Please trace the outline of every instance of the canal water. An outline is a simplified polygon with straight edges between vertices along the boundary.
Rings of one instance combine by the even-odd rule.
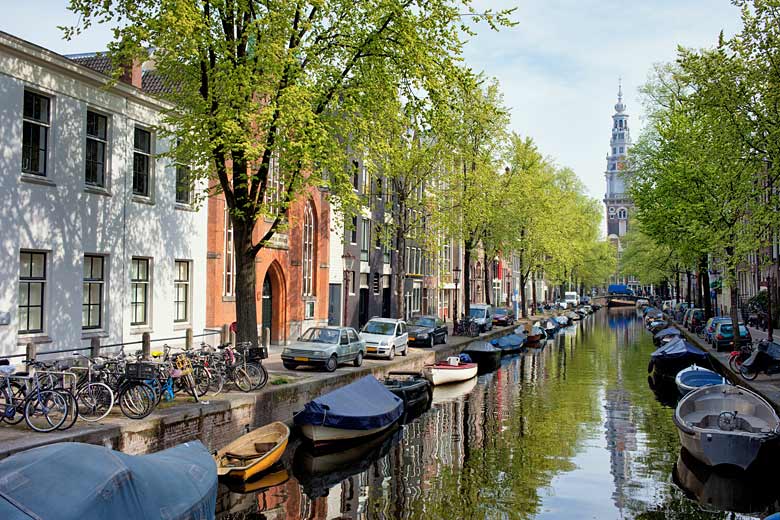
[[[314,452],[301,442],[290,443],[283,466],[243,489],[220,487],[216,516],[221,519],[332,519],[339,518],[480,519],[484,518],[529,519],[605,519],[618,518],[673,519],[760,518],[779,509],[777,478],[758,474],[714,472],[681,453],[677,433],[671,419],[676,396],[668,384],[648,380],[647,367],[653,341],[634,310],[609,310],[605,308],[565,331],[543,348],[503,359],[500,369],[466,383],[435,388],[432,409],[384,436],[339,453]]]

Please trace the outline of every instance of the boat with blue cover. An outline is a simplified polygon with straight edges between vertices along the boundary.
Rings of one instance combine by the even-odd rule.
[[[307,403],[302,410],[294,415],[294,422],[301,430],[304,436],[316,445],[371,436],[380,433],[396,423],[404,411],[404,401],[390,391],[373,376],[366,376],[350,384],[334,390]]]
[[[500,364],[501,357],[503,353],[502,349],[495,345],[484,341],[476,341],[469,344],[462,352],[469,356],[472,360],[478,364],[478,373],[490,372],[496,369]]]
[[[53,519],[64,520],[145,519],[214,519],[218,487],[217,466],[212,456],[203,444],[195,440],[149,455],[129,455],[101,446],[73,442],[57,443],[24,451],[0,461],[0,518],[7,520]]]
[[[510,334],[505,336],[491,340],[491,344],[501,350],[502,354],[508,354],[517,353],[521,351],[526,340],[525,335],[514,334]]]
[[[675,382],[680,393],[684,395],[693,390],[706,386],[724,384],[728,384],[728,381],[721,375],[711,370],[695,365],[691,366],[678,372],[675,378]]]
[[[651,358],[648,367],[648,372],[655,372],[664,375],[672,376],[677,374],[681,370],[693,364],[702,364],[707,363],[708,359],[707,353],[680,337],[678,337],[657,349],[651,354]]]
[[[655,333],[653,337],[653,340],[656,345],[660,345],[662,341],[666,338],[670,340],[675,336],[681,336],[682,334],[680,330],[675,327],[667,327]]]

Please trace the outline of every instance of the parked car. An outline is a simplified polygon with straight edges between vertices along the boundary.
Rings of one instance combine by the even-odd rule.
[[[495,308],[492,320],[494,325],[509,326],[514,325],[515,319],[514,313],[512,310],[505,308]]]
[[[432,347],[437,343],[441,343],[446,344],[448,331],[447,327],[444,321],[435,316],[419,316],[412,319],[408,324],[407,330],[408,334],[408,341],[411,346],[420,347]]]
[[[730,319],[728,322],[721,322],[716,325],[714,336],[714,345],[716,346],[716,350],[727,349],[731,347],[733,339],[733,325]],[[752,338],[750,333],[744,323],[739,322],[739,335],[738,346],[744,345],[748,345],[752,343]]]
[[[705,314],[703,309],[697,308],[691,308],[688,314],[688,329],[691,331],[696,332],[698,327],[703,327],[704,323],[704,318]]]
[[[366,355],[370,356],[383,357],[392,360],[397,353],[406,357],[408,350],[408,334],[405,321],[398,319],[373,317],[362,328],[360,334],[360,338],[366,342]]]
[[[709,344],[713,343],[713,341],[715,330],[717,324],[723,322],[731,322],[730,318],[726,317],[712,317],[706,323],[703,330],[705,342]]]
[[[300,365],[321,366],[330,372],[335,371],[339,364],[351,362],[357,367],[361,366],[366,351],[365,342],[360,339],[357,333],[353,328],[345,327],[315,327],[309,329],[292,344],[284,348],[281,357],[285,368],[294,369]]]
[[[479,328],[480,332],[483,332],[488,330],[492,330],[493,324],[492,315],[493,317],[493,309],[491,305],[485,304],[471,304],[469,314],[471,318],[475,321]]]

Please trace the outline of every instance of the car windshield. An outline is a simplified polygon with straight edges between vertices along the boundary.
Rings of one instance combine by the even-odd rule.
[[[393,335],[395,328],[395,323],[375,321],[369,321],[364,327],[361,331],[370,334],[389,335]]]
[[[339,330],[323,328],[313,328],[306,331],[301,337],[301,341],[308,342],[332,344],[338,344],[340,335]]]
[[[422,327],[434,327],[435,323],[434,319],[426,317],[420,317],[413,319],[409,324]]]
[[[469,313],[470,317],[475,318],[484,318],[486,314],[486,310],[481,308],[470,308]]]
[[[495,315],[506,315],[508,314],[508,310],[499,308],[495,310]]]

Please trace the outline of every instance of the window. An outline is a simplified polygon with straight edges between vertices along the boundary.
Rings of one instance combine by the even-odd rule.
[[[624,147],[620,146],[622,147],[619,147],[619,152],[620,154],[624,153]]]
[[[47,164],[48,132],[50,124],[50,102],[49,98],[25,90],[24,94],[23,113],[22,162],[22,171],[31,174],[45,176]]]
[[[231,219],[228,211],[226,207],[225,213],[224,236],[225,236],[224,247],[224,263],[223,270],[224,274],[223,281],[223,294],[226,296],[231,296],[234,294],[235,282],[235,262],[234,251],[233,228]]]
[[[390,231],[387,229],[385,229],[385,241],[382,247],[383,257],[383,264],[390,264],[391,260],[391,240]]]
[[[86,330],[95,329],[100,329],[102,326],[103,300],[105,276],[104,275],[104,257],[93,255],[85,255],[83,267],[83,291],[82,314],[82,329]]]
[[[352,222],[351,227],[349,230],[350,243],[352,244],[356,244],[357,242],[357,231],[358,225],[357,218],[358,217],[354,216],[352,218]],[[345,233],[345,237],[347,235],[346,231]]]
[[[361,177],[361,181],[362,194],[366,196],[370,196],[370,177],[367,169],[365,165],[363,165],[360,171]]]
[[[182,165],[176,165],[176,190],[175,199],[176,203],[189,205],[192,201],[191,170],[188,166]]]
[[[617,154],[617,148],[615,147],[613,147],[612,150],[613,155]]]
[[[377,177],[375,181],[375,198],[381,201],[383,198],[383,184],[385,180],[385,179],[381,177]]]
[[[361,236],[361,246],[360,261],[369,261],[369,250],[371,239],[371,231],[370,233],[371,225],[371,221],[368,219],[362,219]]]
[[[315,301],[311,300],[308,301],[304,302],[304,308],[305,312],[304,319],[314,319]]]
[[[410,272],[411,253],[411,249],[408,245],[406,248],[405,267],[406,274]]]
[[[314,250],[314,217],[311,203],[307,203],[304,212],[302,253],[303,273],[303,296],[314,296],[313,280],[315,251]]]
[[[355,275],[355,271],[349,271],[348,274],[348,278],[349,294],[353,295],[355,294],[356,280]]]
[[[383,232],[380,226],[377,224],[375,227],[374,232],[375,249],[381,249],[382,245]]]
[[[268,176],[264,201],[267,206],[269,212],[274,215],[278,215],[282,210],[282,197],[284,185],[281,178],[278,154],[272,153],[269,164]]]
[[[444,274],[451,272],[451,250],[449,244],[443,244],[442,248],[441,259],[441,263],[442,269]]]
[[[360,167],[358,162],[353,160],[352,163],[352,180],[353,188],[358,191],[359,185],[359,173]]]
[[[627,210],[624,208],[620,208],[618,211],[618,219],[619,219],[623,220],[627,218]]]
[[[133,181],[132,186],[133,194],[146,197],[150,197],[150,178],[151,156],[151,133],[140,128],[136,127],[134,133],[133,175]]]
[[[44,307],[44,292],[46,280],[46,253],[38,252],[23,252],[20,255],[19,301],[19,334],[43,333]]]
[[[87,185],[101,187],[105,187],[106,152],[107,142],[107,117],[88,110],[87,115],[86,135],[87,133],[85,157],[85,181]]]
[[[130,278],[131,278],[131,326],[148,325],[148,312],[149,308],[148,304],[149,288],[149,259],[141,258],[132,258]]]
[[[413,287],[411,306],[412,306],[411,311],[414,312],[420,312],[422,297],[422,288],[420,284],[415,284]]]
[[[175,296],[174,305],[175,311],[174,322],[179,323],[187,322],[189,319],[190,270],[190,262],[185,260],[177,260],[175,263],[175,278],[174,282]]]

